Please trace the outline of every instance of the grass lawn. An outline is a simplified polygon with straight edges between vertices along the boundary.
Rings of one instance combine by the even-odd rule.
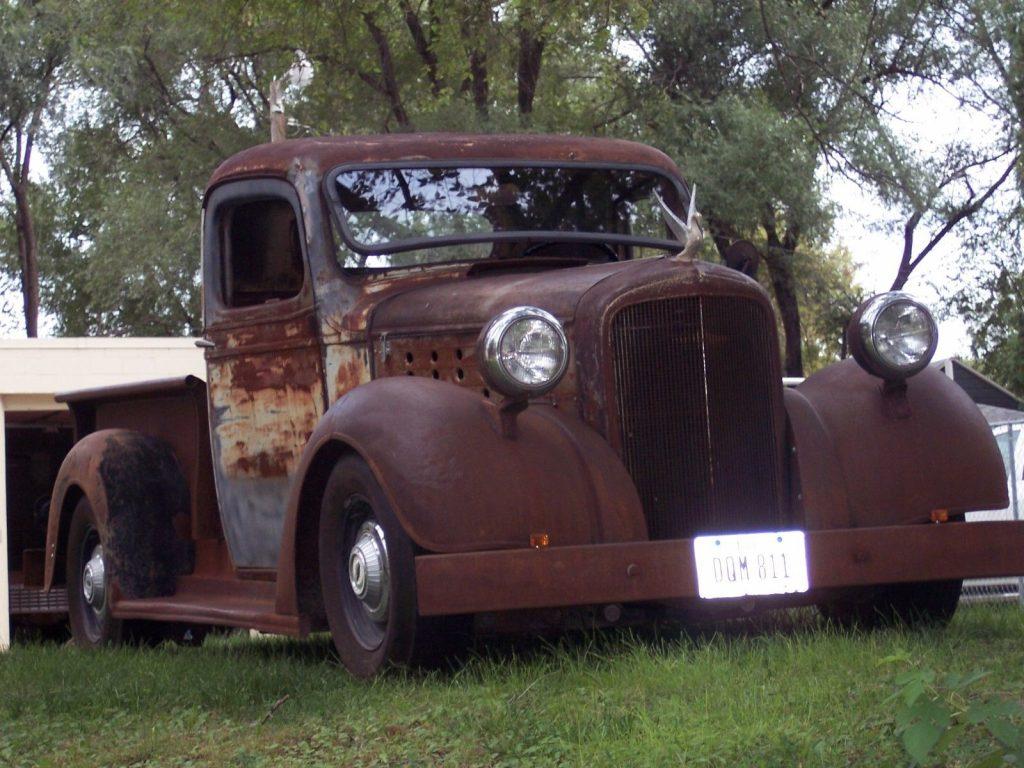
[[[120,649],[90,654],[52,644],[23,644],[0,656],[0,765],[92,766],[105,765],[367,766],[372,765],[569,765],[573,766],[688,765],[905,765],[909,762],[894,731],[894,678],[914,665],[941,672],[987,669],[992,674],[970,690],[983,697],[1024,698],[1024,611],[1015,606],[974,606],[961,609],[947,631],[837,634],[806,613],[780,620],[767,629],[659,643],[641,642],[624,635],[593,635],[517,650],[485,645],[455,672],[393,673],[370,684],[353,681],[333,659],[326,637],[300,643],[271,638],[213,637],[201,648]],[[985,745],[968,741],[955,749],[953,764],[979,754]],[[885,663],[884,658],[905,655],[908,660]]]

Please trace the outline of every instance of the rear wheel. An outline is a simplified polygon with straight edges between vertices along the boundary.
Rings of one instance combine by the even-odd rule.
[[[74,510],[69,528],[66,566],[69,614],[73,640],[78,646],[91,648],[120,643],[124,629],[123,622],[113,617],[110,612],[110,580],[103,549],[103,545],[92,508],[84,496],[78,502]]]
[[[861,628],[870,629],[899,625],[915,628],[926,626],[941,627],[949,623],[957,608],[962,586],[962,580],[943,581],[897,584],[850,590],[830,601],[819,605],[819,609],[825,618],[843,628]]]
[[[69,528],[66,566],[69,615],[73,640],[77,646],[92,648],[126,642],[155,646],[166,641],[181,645],[194,646],[202,645],[209,627],[172,622],[128,621],[113,618],[110,608],[110,572],[93,510],[84,496],[76,505]]]
[[[126,623],[126,634],[130,636],[132,641],[144,646],[156,647],[165,642],[169,642],[175,645],[187,647],[201,647],[209,631],[209,627],[204,625],[196,625],[173,622],[132,621]]]
[[[395,516],[379,484],[367,464],[357,456],[346,456],[339,461],[328,479],[320,513],[319,538],[319,566],[324,606],[333,641],[342,662],[353,675],[366,678],[374,676],[388,665],[402,665],[444,656],[464,639],[466,623],[459,618],[448,620],[423,619],[418,616],[414,564],[414,545]]]

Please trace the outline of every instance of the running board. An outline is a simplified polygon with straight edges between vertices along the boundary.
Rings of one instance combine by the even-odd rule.
[[[136,619],[216,625],[255,629],[267,633],[303,637],[309,633],[307,623],[298,616],[280,614],[275,611],[276,593],[276,582],[232,579],[215,579],[187,576],[178,578],[177,590],[174,595],[154,598],[121,598],[114,601],[111,608],[114,617],[124,619]]]

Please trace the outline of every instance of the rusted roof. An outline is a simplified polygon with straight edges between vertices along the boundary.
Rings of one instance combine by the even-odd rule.
[[[613,163],[654,166],[676,176],[682,175],[675,163],[661,151],[640,143],[615,139],[536,134],[490,134],[413,133],[377,135],[307,138],[259,145],[236,154],[219,166],[212,176],[208,189],[230,178],[266,176],[285,177],[293,170],[310,169],[327,170],[340,164],[448,159],[562,161]]]

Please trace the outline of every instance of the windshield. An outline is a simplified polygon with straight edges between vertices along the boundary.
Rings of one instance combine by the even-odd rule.
[[[513,240],[577,240],[615,244],[622,243],[668,249],[679,247],[666,229],[658,196],[681,215],[680,190],[675,181],[653,170],[569,166],[490,166],[482,167],[403,167],[342,169],[335,173],[328,184],[346,245],[365,256],[418,250],[416,263],[487,257],[490,242]],[[406,260],[370,259],[374,262],[397,264]],[[431,251],[437,258],[424,258]]]

